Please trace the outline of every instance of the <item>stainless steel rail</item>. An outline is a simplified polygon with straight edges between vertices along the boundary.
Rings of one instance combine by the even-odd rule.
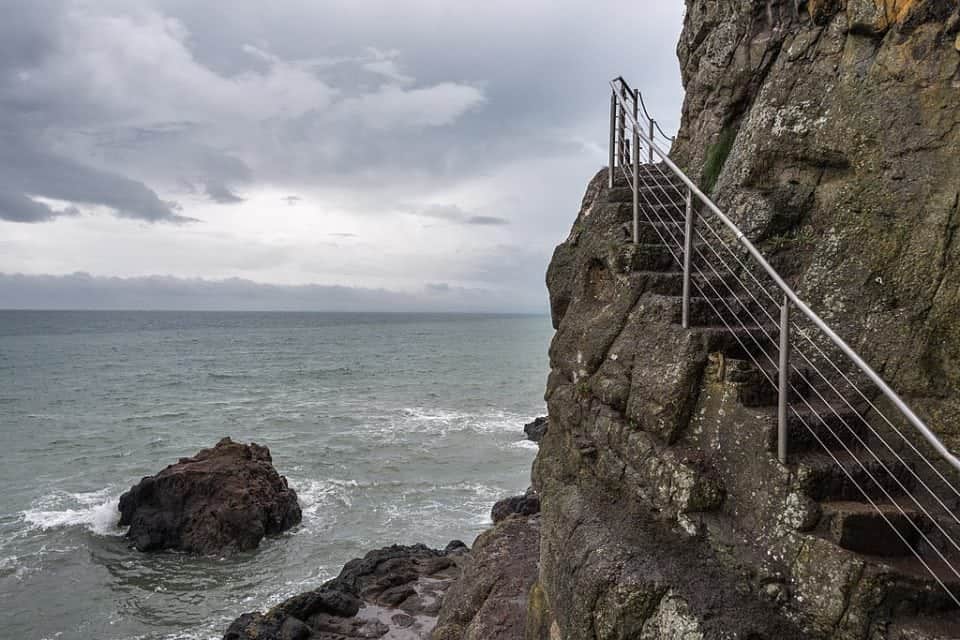
[[[614,188],[618,169],[632,192],[634,244],[639,241],[640,209],[683,273],[681,324],[690,327],[691,297],[695,290],[777,392],[777,456],[784,465],[789,461],[789,418],[803,426],[860,493],[959,607],[960,592],[947,587],[945,579],[960,583],[960,489],[934,464],[878,406],[881,394],[954,471],[960,471],[960,461],[893,390],[887,383],[798,296],[736,225],[692,181],[657,143],[656,134],[673,143],[648,113],[640,91],[631,88],[621,77],[611,80],[609,188]],[[863,403],[927,466],[922,476],[904,459],[905,451],[895,447],[879,432],[882,425],[866,418]],[[848,359],[857,373],[848,375],[800,323],[807,323]],[[904,532],[890,520],[890,511],[903,516],[913,531]],[[864,392],[855,381],[865,376],[875,387],[876,394]],[[943,498],[931,486],[939,478],[949,494]],[[640,165],[641,147],[645,147],[646,164]],[[921,540],[925,551],[921,554],[914,543]],[[840,403],[831,403],[826,396],[832,393]],[[724,231],[734,239],[730,243],[721,235]],[[881,456],[870,445],[882,445]],[[714,221],[722,223],[718,232]]]
[[[625,97],[630,90],[621,77],[610,82],[614,101],[621,106],[620,116],[626,118],[635,138],[639,139],[649,147],[651,158],[655,153],[675,177],[680,179],[692,195],[710,210],[723,224],[783,293],[792,304],[821,331],[865,374],[946,462],[960,473],[960,461],[899,396],[869,365],[859,354],[855,351],[797,295],[746,236],[694,182],[682,171],[642,128],[636,118],[630,112],[635,106],[628,107]],[[635,206],[633,227],[637,227],[638,211]],[[640,102],[639,91],[635,91],[633,101]],[[614,172],[611,168],[609,181],[612,188]],[[618,96],[617,83],[621,85],[622,93]],[[632,189],[638,190],[635,182]]]

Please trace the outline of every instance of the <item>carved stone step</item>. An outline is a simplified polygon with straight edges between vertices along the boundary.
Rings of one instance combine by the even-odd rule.
[[[889,640],[960,640],[960,611],[952,611],[936,615],[929,615],[919,616],[909,619],[899,619],[889,626],[885,637]]]
[[[750,361],[740,361],[741,365],[731,372],[731,381],[739,383],[738,392],[738,401],[743,405],[749,407],[768,407],[777,406],[779,399],[779,374],[778,369],[768,362],[759,368]],[[812,379],[811,375],[806,369],[795,370],[791,367],[789,377],[792,397],[808,398],[811,394],[811,389],[807,381]]]
[[[819,528],[830,537],[832,541],[844,549],[868,555],[886,557],[911,555],[920,537],[918,528],[923,526],[923,515],[904,506],[902,510],[889,503],[877,503],[878,510],[868,503],[863,502],[842,501],[821,503],[822,513]]]
[[[802,490],[812,499],[820,501],[864,501],[864,495],[858,486],[872,499],[886,499],[886,495],[896,498],[904,494],[904,489],[912,491],[916,481],[905,464],[895,459],[887,459],[881,456],[882,464],[875,459],[865,450],[851,447],[856,459],[845,451],[822,452],[814,451],[799,453],[790,457],[789,463],[797,469],[797,480]]]
[[[787,416],[788,451],[794,455],[810,452],[818,453],[824,451],[824,445],[832,451],[841,451],[845,456],[844,445],[853,450],[861,449],[860,441],[868,442],[868,428],[857,412],[845,406],[826,407],[818,400],[806,400],[814,407],[800,406],[796,403],[788,407]],[[776,452],[778,447],[778,418],[774,407],[769,407],[763,417],[766,449],[770,452]]]
[[[649,185],[641,185],[639,200],[641,206],[649,206],[653,204],[669,205],[673,208],[678,208],[681,212],[685,210],[685,196],[681,188],[678,194],[678,188],[668,184],[653,184]],[[607,191],[607,201],[611,203],[628,203],[632,205],[633,197],[632,189],[627,186],[617,186]]]
[[[666,296],[678,297],[682,296],[683,276],[682,271],[669,271],[665,272],[640,270],[630,275],[642,277],[644,281],[643,290]],[[710,285],[720,290],[724,287],[722,280],[714,276],[708,278],[693,274],[692,279],[708,289]]]
[[[681,265],[668,248],[663,244],[645,243],[636,244],[626,243],[617,248],[615,256],[613,256],[614,268],[618,273],[628,273],[638,271],[657,271],[664,272],[681,270]]]

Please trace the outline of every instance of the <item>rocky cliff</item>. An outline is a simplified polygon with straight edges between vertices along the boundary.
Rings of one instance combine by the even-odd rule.
[[[876,516],[856,487],[877,469],[857,467],[831,451],[790,422],[793,446],[790,464],[780,465],[775,452],[776,415],[763,373],[749,363],[739,338],[713,320],[705,304],[693,304],[693,329],[679,325],[680,276],[669,252],[657,244],[657,224],[642,224],[640,245],[629,242],[630,196],[619,182],[609,190],[605,170],[592,179],[569,237],[556,250],[547,275],[555,333],[546,395],[551,420],[533,471],[542,509],[539,579],[529,598],[527,638],[855,638],[960,638],[960,613],[948,594],[910,553],[915,544],[909,524],[891,516],[896,532]],[[960,375],[958,248],[954,240],[960,209],[960,7],[945,0],[689,0],[678,52],[687,92],[682,127],[671,157],[705,187],[807,301],[925,416],[955,449],[960,442],[957,389]],[[909,470],[878,459],[894,480],[881,493],[903,488]],[[658,171],[640,187],[651,192],[680,185]],[[960,595],[960,581],[941,576],[947,587]]]

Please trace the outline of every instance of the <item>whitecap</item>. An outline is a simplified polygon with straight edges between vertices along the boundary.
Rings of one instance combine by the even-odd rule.
[[[118,497],[109,487],[98,491],[74,493],[57,491],[42,497],[34,503],[34,507],[22,513],[23,520],[35,530],[47,530],[80,526],[97,535],[119,535],[123,533],[119,526],[120,513],[117,507]]]

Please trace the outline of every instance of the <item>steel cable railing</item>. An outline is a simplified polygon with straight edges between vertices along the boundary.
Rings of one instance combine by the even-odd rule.
[[[803,371],[798,368],[794,367],[795,371],[805,384],[814,391],[820,400],[850,431],[854,437],[872,456],[894,480],[923,513],[928,517],[954,547],[960,550],[960,546],[952,539],[950,535],[914,496],[910,495],[907,489],[896,475],[891,472],[884,462],[846,421],[836,410],[834,406],[823,396]],[[845,398],[811,360],[801,353],[805,360],[821,377],[848,407],[875,435],[897,459],[948,513],[955,520],[960,524],[956,517],[942,501],[900,456]],[[740,299],[737,294],[726,280],[720,279],[729,293],[744,310],[753,322],[758,325],[766,338],[775,343],[773,338],[763,325],[749,309],[749,305]],[[777,323],[771,315],[760,303],[711,245],[707,245],[723,265],[760,308],[771,322]],[[653,206],[647,193],[652,191],[657,203],[663,210],[666,206],[653,189],[648,189],[642,194],[647,204]],[[719,273],[708,263],[714,274],[719,277]],[[717,291],[715,287],[711,287],[718,296],[725,295]],[[729,305],[725,305],[728,311],[734,312]],[[698,250],[698,255],[704,260],[704,255]],[[770,356],[766,354],[768,359],[774,364]],[[673,241],[677,243],[676,237],[672,237]],[[657,217],[662,223],[662,218]],[[701,234],[701,240],[705,240]],[[764,375],[770,380],[769,376]]]
[[[867,421],[862,412],[857,410],[835,386],[830,380],[803,351],[798,348],[794,347],[794,351],[812,368],[837,396],[857,417],[867,428],[908,471],[924,488],[938,505],[943,508],[950,518],[960,525],[960,519],[913,469],[906,462],[877,430]],[[757,299],[750,290],[702,235],[697,232],[698,237],[711,251],[729,273],[747,293],[771,323],[776,324],[776,321],[766,308]],[[821,352],[823,356],[868,403],[872,409],[886,421],[892,429],[897,432],[906,443],[916,454],[920,455],[919,451],[889,420],[885,415],[880,412],[860,389],[830,360]],[[835,416],[846,424],[845,420],[839,414],[831,403],[821,394],[802,371],[794,366],[794,370],[808,386],[816,392],[819,398],[831,411]],[[927,458],[921,456],[924,461],[937,476],[960,498],[960,493]],[[726,285],[728,290],[743,307],[753,321],[762,327],[762,325],[739,298],[726,281],[720,280]],[[871,454],[879,463],[884,464],[873,450],[868,448],[866,444],[853,429],[850,429],[854,436]],[[936,520],[932,519],[937,527],[958,551],[960,551],[960,545],[955,542]],[[925,508],[911,495],[910,497],[925,514],[929,515]],[[665,206],[663,202],[654,191],[654,196],[661,207]],[[804,334],[804,338],[819,350],[819,346]],[[663,177],[666,177],[661,168],[656,167]],[[651,203],[645,192],[644,197],[647,203]],[[773,340],[768,332],[764,330],[766,337]],[[719,277],[719,273],[710,265],[713,272]],[[698,255],[703,259],[703,254],[698,250]],[[703,224],[710,227],[709,223],[704,220]],[[737,259],[741,267],[745,267],[741,261]],[[765,290],[756,278],[755,282]],[[679,206],[673,203],[675,208],[679,211]],[[731,255],[737,258],[736,254],[731,251]],[[799,331],[799,325],[793,325]],[[772,298],[768,293],[768,297]]]
[[[869,412],[879,417],[929,469],[952,493],[960,499],[960,492],[851,378],[837,364],[796,320],[790,320],[789,304],[801,311],[801,320],[809,321],[870,380],[920,433],[950,466],[960,470],[960,462],[863,360],[807,307],[738,229],[656,145],[654,124],[640,94],[619,78],[612,82],[610,156],[610,187],[614,187],[614,170],[617,164],[633,194],[633,240],[637,242],[641,197],[645,216],[672,258],[684,270],[683,325],[689,327],[689,297],[693,287],[768,383],[779,390],[778,423],[778,455],[786,463],[787,417],[792,415],[842,470],[844,475],[959,607],[960,600],[915,547],[919,539],[959,581],[960,572],[927,534],[936,530],[948,545],[960,552],[960,545],[941,520],[929,511],[938,507],[959,526],[960,518],[865,416]],[[826,444],[817,429],[817,420],[878,491],[918,537],[906,536],[875,501],[872,494],[837,457],[839,450]],[[831,380],[816,363],[817,358],[830,366],[868,407],[858,409]],[[712,212],[737,244],[761,270],[760,279],[706,218]],[[788,337],[798,333],[815,351],[813,359]],[[916,481],[934,503],[923,503],[906,484]],[[867,441],[872,437],[894,457],[882,458]],[[756,292],[779,308],[779,321],[757,297]],[[861,460],[851,446],[869,455],[880,468]],[[643,165],[642,190],[639,159],[641,145],[649,162]],[[788,358],[796,353],[810,369],[801,369]],[[739,269],[732,267],[714,245],[719,243]],[[646,134],[637,119],[641,108],[649,124]],[[850,424],[850,416],[867,428],[870,437]],[[783,304],[769,291],[771,284],[784,294]],[[671,216],[686,220],[683,237],[678,237],[679,221]],[[933,526],[925,529],[917,522],[922,515]],[[694,197],[706,208],[703,214],[693,206]],[[902,466],[902,479],[888,464]],[[899,489],[906,498],[899,500],[891,493]],[[827,398],[831,392],[840,400],[839,405]],[[798,385],[816,397],[807,399]],[[750,287],[740,276],[744,274],[754,283]],[[748,327],[741,316],[748,316],[753,325]],[[806,417],[797,409],[805,407],[810,414]],[[684,209],[676,199],[686,200]],[[906,510],[901,504],[914,503]],[[653,163],[655,154],[662,162]],[[692,280],[693,274],[704,281]]]

